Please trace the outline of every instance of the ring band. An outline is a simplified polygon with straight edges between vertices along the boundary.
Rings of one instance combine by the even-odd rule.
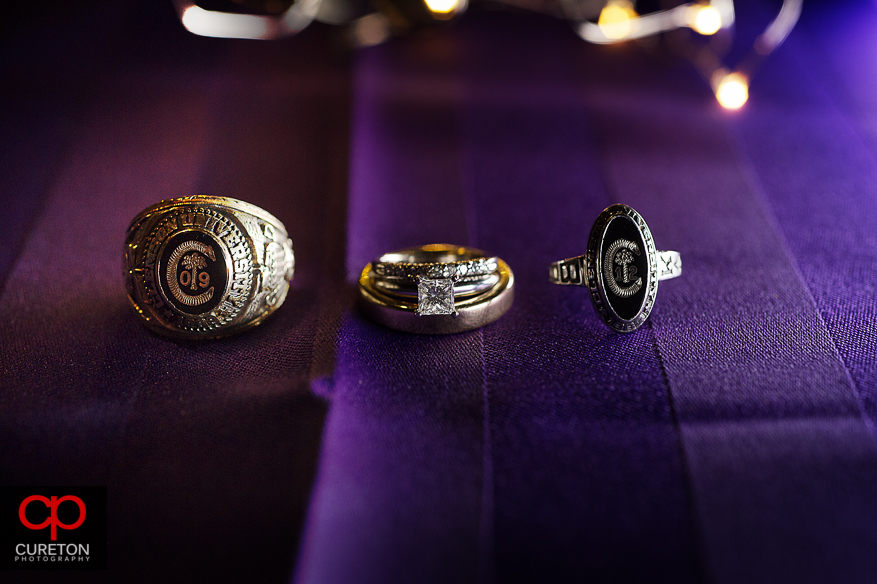
[[[588,286],[596,312],[613,329],[619,332],[631,332],[640,327],[647,319],[654,305],[659,281],[681,276],[682,265],[680,253],[673,251],[656,251],[650,230],[641,215],[627,205],[617,204],[606,208],[597,218],[590,233],[586,255],[551,263],[549,273],[550,281],[554,284]]]
[[[184,339],[201,339],[225,336],[255,326],[276,310],[285,300],[294,271],[294,259],[292,243],[283,224],[261,208],[239,200],[205,195],[197,195],[162,201],[144,210],[133,219],[127,231],[124,254],[124,274],[128,296],[132,306],[148,327],[161,334]]]
[[[459,256],[453,253],[447,254],[441,251],[430,254],[435,261],[431,262],[416,262],[423,254],[413,254],[406,250],[386,254],[371,266],[377,277],[387,280],[415,280],[420,277],[433,278],[451,278],[455,276],[462,280],[474,281],[495,272],[497,267],[497,257],[488,258],[482,257],[471,259],[454,260]],[[441,261],[443,258],[450,261]]]
[[[484,276],[475,281],[466,281],[459,279],[454,282],[454,296],[455,300],[468,297],[485,291],[496,285],[501,277],[495,272],[489,275]],[[406,285],[402,282],[376,277],[373,282],[376,288],[383,292],[397,295],[409,298],[417,298],[418,294],[418,288]]]
[[[475,329],[494,321],[507,311],[513,302],[514,276],[508,265],[500,258],[488,257],[478,249],[442,244],[435,244],[406,249],[387,254],[365,266],[359,278],[359,304],[363,313],[379,324],[402,331],[421,334],[448,334]]]

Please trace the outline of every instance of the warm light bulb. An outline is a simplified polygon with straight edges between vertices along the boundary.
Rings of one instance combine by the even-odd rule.
[[[630,20],[638,16],[630,2],[622,0],[611,0],[603,8],[598,19],[598,25],[605,36],[610,39],[615,40],[620,40],[629,36],[634,28]]]
[[[423,0],[430,11],[436,14],[449,14],[458,10],[462,4],[462,0]]]
[[[722,25],[722,18],[720,13],[717,9],[710,5],[705,5],[694,8],[694,16],[691,20],[690,26],[696,32],[702,35],[713,35],[721,29]]]
[[[719,103],[723,108],[734,110],[741,108],[748,101],[748,81],[746,77],[738,73],[730,73],[721,78],[718,83],[715,90],[716,97]]]

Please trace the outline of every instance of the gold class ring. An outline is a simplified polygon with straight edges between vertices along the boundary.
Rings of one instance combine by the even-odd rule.
[[[292,243],[283,224],[261,208],[239,200],[206,195],[197,195],[161,201],[138,214],[128,228],[124,249],[124,276],[130,304],[149,328],[161,334],[184,339],[205,339],[229,335],[257,325],[278,308],[285,300],[294,271],[294,259]]]
[[[366,316],[384,326],[407,332],[423,334],[449,334],[475,329],[494,321],[504,314],[512,304],[514,291],[514,276],[508,265],[501,259],[487,256],[481,251],[473,248],[442,244],[435,244],[409,248],[386,254],[365,266],[359,278],[359,307]]]

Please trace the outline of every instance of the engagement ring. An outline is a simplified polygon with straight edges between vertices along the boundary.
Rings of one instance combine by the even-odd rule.
[[[510,307],[513,297],[514,276],[508,265],[499,258],[486,256],[481,250],[444,244],[437,244],[410,248],[386,254],[364,267],[359,280],[360,305],[363,312],[378,323],[407,332],[430,334],[442,334],[460,332],[477,328],[496,320]]]

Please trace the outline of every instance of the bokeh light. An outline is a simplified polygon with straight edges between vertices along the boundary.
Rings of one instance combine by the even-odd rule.
[[[427,7],[433,14],[450,14],[459,10],[464,2],[463,0],[424,0]]]
[[[630,20],[638,16],[631,3],[624,0],[612,0],[605,5],[601,12],[597,23],[603,33],[608,39],[618,40],[630,37],[633,26]]]
[[[386,41],[391,36],[391,30],[387,21],[380,13],[375,13],[365,16],[357,20],[353,25],[354,42],[359,46],[364,47],[377,45]]]
[[[690,24],[691,28],[696,32],[702,35],[712,35],[718,32],[722,26],[722,18],[720,12],[714,7],[710,5],[703,5],[693,8],[694,14]]]
[[[725,109],[734,110],[741,108],[748,101],[748,79],[743,75],[739,73],[729,73],[719,78],[715,91],[716,97],[720,105]]]

